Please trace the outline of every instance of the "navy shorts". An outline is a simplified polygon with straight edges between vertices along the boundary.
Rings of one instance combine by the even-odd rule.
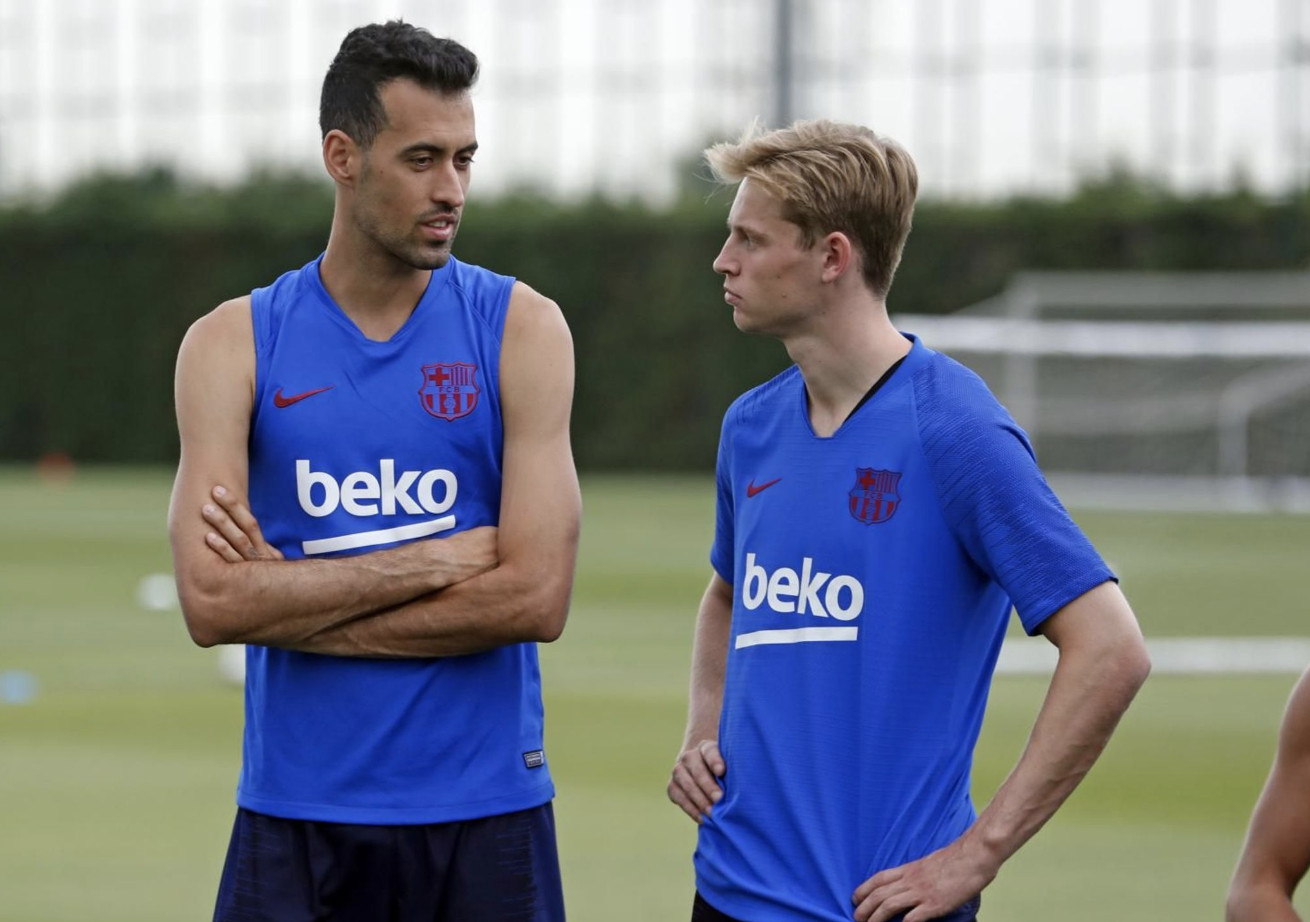
[[[691,922],[741,922],[714,909],[697,891],[692,911]],[[980,898],[976,897],[947,915],[939,918],[938,922],[977,922],[977,915],[980,905]],[[891,922],[899,922],[904,916],[899,916]]]
[[[551,803],[529,810],[467,821],[424,825],[367,825],[281,819],[239,808],[218,893],[214,922],[564,922],[565,918]]]

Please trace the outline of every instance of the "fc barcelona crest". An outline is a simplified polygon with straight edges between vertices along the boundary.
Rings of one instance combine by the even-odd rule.
[[[848,495],[848,508],[853,517],[865,524],[876,524],[888,521],[899,507],[901,500],[897,489],[903,473],[898,472],[857,467],[856,485]]]
[[[457,362],[453,363],[435,363],[422,366],[423,385],[418,392],[422,406],[432,416],[449,421],[466,416],[474,410],[478,403],[480,388],[476,379],[477,365]]]

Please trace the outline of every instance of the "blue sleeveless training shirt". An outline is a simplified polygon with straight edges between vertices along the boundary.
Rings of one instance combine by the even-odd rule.
[[[970,768],[990,682],[1012,604],[1030,633],[1060,607],[1113,576],[1064,510],[1038,470],[1027,438],[972,371],[914,341],[906,360],[830,438],[817,437],[811,428],[803,379],[795,366],[738,399],[725,415],[718,460],[718,514],[711,563],[733,590],[733,611],[718,742],[726,764],[723,798],[700,827],[696,856],[697,888],[717,910],[753,922],[849,922],[853,890],[874,873],[921,857],[956,840],[976,818],[970,798]]]
[[[450,259],[432,278],[410,318],[388,342],[369,341],[332,299],[320,281],[318,260],[251,294],[258,371],[249,445],[250,501],[267,539],[290,559],[361,554],[413,540],[437,540],[465,529],[497,524],[501,492],[502,436],[499,387],[500,348],[513,279]],[[377,824],[436,823],[488,816],[542,805],[554,795],[543,752],[543,717],[536,646],[521,643],[467,656],[389,660],[327,656],[259,646],[247,647],[244,750],[237,801],[243,808],[286,818]]]

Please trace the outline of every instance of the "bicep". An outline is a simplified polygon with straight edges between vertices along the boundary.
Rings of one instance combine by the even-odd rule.
[[[499,539],[502,564],[514,563],[542,569],[547,576],[558,573],[564,563],[571,575],[577,544],[581,504],[579,488],[572,455],[569,434],[574,375],[572,341],[563,317],[556,304],[517,283],[511,298],[502,348],[500,379],[504,434],[503,475]]]
[[[1105,581],[1073,599],[1042,622],[1037,630],[1064,652],[1079,651],[1088,648],[1126,643],[1144,644],[1137,619],[1117,583]]]
[[[247,444],[253,395],[254,351],[247,298],[227,303],[191,326],[179,350],[175,382],[175,402],[181,451],[169,512],[169,533],[180,583],[186,581],[197,567],[218,562],[203,541],[209,528],[200,515],[201,506],[212,501],[210,491],[218,483],[244,496],[248,475]]]
[[[712,573],[711,578],[702,599],[701,609],[704,614],[721,619],[731,620],[733,600],[733,585],[728,582],[717,571]]]

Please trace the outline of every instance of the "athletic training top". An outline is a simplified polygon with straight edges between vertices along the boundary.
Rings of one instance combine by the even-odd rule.
[[[386,343],[368,340],[323,288],[317,260],[251,295],[258,369],[249,448],[250,499],[266,538],[289,558],[361,554],[410,540],[434,540],[472,527],[497,524],[501,492],[502,434],[499,386],[500,347],[513,280],[452,259],[433,273],[427,289],[406,324]],[[542,749],[543,717],[536,646],[521,643],[467,656],[430,659],[371,659],[317,655],[259,646],[248,646],[243,767],[236,801],[244,808],[280,817],[371,824],[407,824],[455,821],[541,806],[554,795]]]
[[[733,612],[719,740],[726,767],[723,798],[701,826],[695,863],[698,889],[718,911],[754,922],[849,922],[854,888],[876,872],[923,856],[957,839],[976,818],[969,794],[972,753],[1012,602],[1030,634],[1050,615],[1086,591],[1114,577],[1045,484],[1025,435],[972,372],[911,338],[912,351],[882,386],[829,438],[817,437],[810,426],[804,382],[796,366],[740,397],[725,415],[719,451],[717,529],[710,562],[733,588]]]

